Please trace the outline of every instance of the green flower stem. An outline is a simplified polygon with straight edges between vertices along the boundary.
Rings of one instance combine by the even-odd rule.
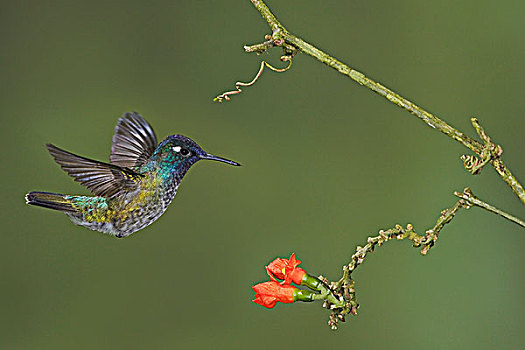
[[[294,301],[311,302],[316,300],[315,298],[318,294],[308,290],[305,290],[296,288],[293,293],[294,299]]]
[[[328,302],[332,309],[339,308],[343,308],[345,304],[343,297],[337,298],[332,292],[328,286],[322,281],[316,277],[305,274],[300,284],[309,288],[317,292],[315,292],[308,290],[295,288],[294,293],[294,300],[297,301],[310,302],[318,300],[323,300],[326,302]]]
[[[324,300],[329,302],[329,303],[334,305],[334,308],[342,308],[345,304],[342,298],[337,298],[332,292],[328,286],[322,281],[316,277],[309,275],[307,272],[303,277],[301,283],[302,286],[305,286],[313,290],[320,292],[320,294],[312,293],[311,297],[313,301],[314,300]]]
[[[308,274],[306,272],[302,279],[300,285],[305,286],[311,289],[316,291],[320,291],[323,286],[323,282],[317,278]]]
[[[290,33],[277,19],[265,3],[261,0],[250,0],[269,25],[272,31],[271,39],[273,40],[273,44],[267,42],[250,46],[245,46],[245,52],[261,52],[261,50],[268,49],[274,46],[282,46],[285,51],[285,55],[289,55],[291,51],[298,50],[313,57],[344,75],[384,97],[393,103],[406,110],[420,119],[432,128],[436,129],[464,145],[473,152],[481,156],[484,152],[485,146],[456,129],[434,115],[377,82],[367,77],[362,73],[350,67],[333,57],[322,51],[300,38]],[[519,198],[525,206],[525,190],[498,156],[492,158],[488,161]]]

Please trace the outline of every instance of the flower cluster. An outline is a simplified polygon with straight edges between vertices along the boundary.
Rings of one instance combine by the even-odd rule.
[[[319,287],[322,282],[313,276],[308,275],[306,271],[297,266],[302,262],[297,260],[294,252],[289,259],[277,258],[270,263],[266,268],[267,273],[270,277],[270,281],[259,283],[252,287],[256,294],[253,301],[258,304],[269,308],[273,308],[277,302],[288,303],[292,303],[296,301],[305,301],[307,302],[315,300],[319,295],[311,291],[300,289],[292,285],[292,282],[297,285],[302,285],[319,292]]]

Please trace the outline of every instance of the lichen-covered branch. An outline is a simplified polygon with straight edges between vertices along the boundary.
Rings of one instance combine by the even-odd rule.
[[[295,51],[299,51],[313,57],[351,79],[384,97],[391,102],[406,110],[417,117],[431,127],[459,142],[481,158],[479,162],[475,160],[474,156],[464,156],[465,158],[469,157],[465,163],[466,167],[471,166],[470,171],[474,174],[479,174],[479,170],[486,164],[490,163],[525,206],[525,190],[500,158],[501,148],[491,149],[490,138],[486,139],[482,136],[487,134],[478,132],[485,145],[473,139],[450,125],[441,119],[381,84],[371,79],[360,72],[352,68],[291,33],[281,24],[263,0],[251,0],[252,3],[269,25],[272,32],[266,39],[264,43],[249,46],[245,46],[245,51],[260,53],[275,46],[281,46],[286,54]],[[479,124],[476,119],[473,123],[475,127]]]

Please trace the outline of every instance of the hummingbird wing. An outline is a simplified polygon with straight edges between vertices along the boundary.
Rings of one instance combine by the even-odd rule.
[[[46,147],[55,160],[61,167],[65,171],[78,182],[85,186],[94,194],[98,196],[110,197],[124,190],[126,191],[137,187],[138,181],[143,175],[138,174],[129,169],[97,161],[82,157],[61,149],[51,144],[47,144]]]
[[[134,168],[139,167],[145,163],[154,152],[157,146],[157,139],[155,133],[152,128],[146,120],[136,112],[126,114],[118,120],[112,140],[113,142],[111,150],[110,163],[122,167]]]

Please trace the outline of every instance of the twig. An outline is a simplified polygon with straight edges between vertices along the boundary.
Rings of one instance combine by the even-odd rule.
[[[434,227],[426,231],[424,235],[420,235],[415,232],[412,224],[407,224],[406,229],[400,225],[396,225],[392,228],[385,230],[380,230],[379,235],[367,238],[367,244],[362,247],[358,246],[349,263],[343,267],[343,274],[340,280],[329,284],[333,294],[338,298],[343,297],[346,302],[344,308],[334,308],[330,302],[325,302],[323,306],[332,310],[328,324],[332,329],[336,329],[338,321],[344,321],[346,315],[350,314],[357,315],[357,309],[360,308],[356,298],[355,285],[355,281],[351,278],[351,274],[363,263],[368,254],[373,252],[375,248],[380,246],[384,243],[393,240],[402,240],[407,239],[411,241],[414,247],[422,247],[420,253],[425,256],[436,242],[439,234],[445,225],[450,222],[461,208],[468,208],[469,206],[464,199],[461,199],[451,208],[443,210]],[[320,275],[320,279],[327,284],[329,282]]]
[[[525,222],[497,208],[481,200],[475,196],[469,188],[465,188],[463,193],[457,192],[453,192],[456,196],[465,200],[469,205],[473,206],[477,206],[491,212],[501,216],[525,228]]]
[[[402,240],[407,239],[412,242],[413,247],[422,247],[420,253],[425,256],[436,242],[439,234],[445,225],[449,223],[461,208],[468,209],[472,206],[477,206],[485,209],[502,216],[524,227],[524,222],[476,198],[469,188],[465,188],[463,192],[454,192],[460,199],[453,207],[443,210],[435,225],[423,235],[417,234],[411,224],[407,224],[405,229],[401,225],[397,225],[387,230],[380,230],[379,235],[367,238],[367,244],[362,247],[358,246],[349,263],[343,267],[343,274],[340,280],[330,283],[325,279],[320,278],[329,286],[336,298],[343,297],[346,302],[344,308],[334,308],[331,303],[325,302],[324,307],[332,309],[332,313],[330,317],[329,324],[331,328],[335,329],[339,320],[344,321],[346,315],[351,314],[356,315],[359,305],[356,298],[355,286],[355,282],[351,277],[352,273],[363,263],[368,254],[373,252],[375,248],[380,246],[384,243],[393,240]]]
[[[459,142],[481,157],[481,161],[475,162],[473,157],[466,160],[470,161],[465,163],[466,167],[470,165],[476,175],[485,164],[490,163],[525,206],[525,191],[523,187],[517,180],[499,157],[497,149],[487,152],[488,143],[485,142],[485,146],[451,126],[441,119],[391,90],[338,60],[291,33],[281,24],[262,0],[251,0],[252,3],[269,25],[273,35],[264,37],[268,40],[261,44],[249,46],[247,52],[255,52],[260,53],[274,46],[281,46],[286,50],[298,50],[313,57],[351,79],[375,92],[419,118],[429,126],[441,132]],[[478,132],[483,141],[487,140],[482,135],[487,135],[483,132]],[[472,166],[469,162],[473,161]]]

